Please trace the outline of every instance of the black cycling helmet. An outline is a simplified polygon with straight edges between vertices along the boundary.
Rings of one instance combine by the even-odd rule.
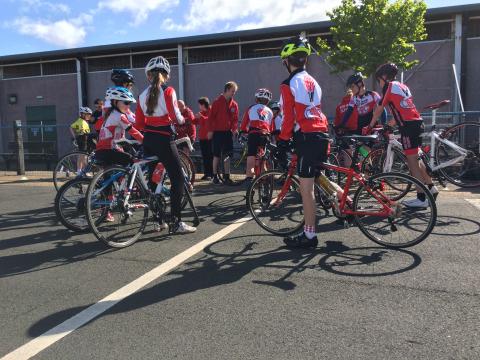
[[[279,102],[275,101],[270,101],[268,105],[268,107],[272,110],[280,110],[280,106]]]
[[[386,63],[384,64],[379,66],[376,71],[375,74],[375,78],[378,79],[383,78],[383,76],[386,76],[386,81],[390,81],[394,80],[398,72],[398,67],[393,63]]]
[[[134,83],[134,78],[133,74],[129,71],[124,69],[113,69],[111,75],[111,79],[114,84],[118,86],[122,86],[127,83]]]
[[[361,72],[357,72],[347,78],[346,86],[348,89],[351,85],[356,84],[360,83],[358,82],[363,82],[364,77],[363,76]]]

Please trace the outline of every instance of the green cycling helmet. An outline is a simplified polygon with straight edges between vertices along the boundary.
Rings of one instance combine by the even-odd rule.
[[[280,56],[283,60],[294,54],[299,53],[304,53],[308,56],[311,55],[313,49],[308,40],[300,36],[296,36],[298,37],[293,37],[286,40],[282,48]]]

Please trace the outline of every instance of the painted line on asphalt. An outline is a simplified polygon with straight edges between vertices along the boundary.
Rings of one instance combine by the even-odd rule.
[[[166,274],[183,263],[190,258],[200,252],[205,248],[221,239],[237,229],[251,219],[251,217],[247,217],[238,220],[214,234],[196,244],[153,269],[121,288],[114,292],[72,317],[4,356],[0,360],[18,360],[29,359],[50,346],[97,317],[118,303],[160,277]]]
[[[478,199],[464,199],[468,202],[474,206],[478,209],[480,210],[480,199],[476,198]]]

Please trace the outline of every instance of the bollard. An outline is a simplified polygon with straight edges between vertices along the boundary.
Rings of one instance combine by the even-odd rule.
[[[14,134],[16,146],[17,156],[17,175],[25,175],[25,168],[24,151],[23,142],[22,125],[21,120],[18,120],[14,121]]]

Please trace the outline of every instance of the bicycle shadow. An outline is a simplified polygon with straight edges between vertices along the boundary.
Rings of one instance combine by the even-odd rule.
[[[47,207],[33,210],[29,210],[0,214],[0,231],[5,230],[19,230],[32,228],[45,227],[50,227],[57,221],[54,214],[53,207]],[[45,223],[41,226],[40,223]]]
[[[133,311],[180,296],[198,291],[231,284],[239,281],[259,268],[273,268],[285,271],[285,275],[273,282],[259,279],[252,280],[253,284],[264,286],[273,286],[283,291],[293,291],[297,285],[293,280],[289,279],[292,275],[306,271],[326,271],[337,275],[350,276],[384,276],[402,273],[413,269],[421,263],[421,258],[415,253],[403,250],[395,251],[377,247],[359,248],[352,248],[338,241],[327,241],[324,246],[314,251],[290,251],[282,246],[274,249],[262,249],[260,244],[251,239],[265,234],[247,235],[227,238],[213,244],[206,248],[203,255],[199,258],[184,264],[178,269],[170,273],[168,277],[161,282],[137,292],[114,306],[99,317]],[[352,265],[369,266],[386,260],[391,251],[391,257],[400,254],[408,259],[407,263],[385,271],[381,271],[374,275],[370,271],[364,275],[360,275],[338,270]],[[40,320],[28,329],[29,336],[36,337],[67,319],[73,314],[83,310],[86,306],[68,309],[52,314]],[[227,248],[228,254],[221,253],[213,248],[228,242],[237,241],[242,238],[245,242],[238,251],[232,251]],[[343,257],[342,261],[328,261],[332,256]],[[62,327],[62,331],[68,330]],[[315,261],[318,256],[320,260]],[[365,252],[359,255],[361,251]]]
[[[457,216],[452,216],[438,215],[436,225],[431,234],[442,236],[460,236],[458,237],[471,235],[480,234],[480,222],[475,220]],[[439,232],[435,229],[440,226],[441,230]],[[455,229],[459,231],[452,232],[451,229]]]

